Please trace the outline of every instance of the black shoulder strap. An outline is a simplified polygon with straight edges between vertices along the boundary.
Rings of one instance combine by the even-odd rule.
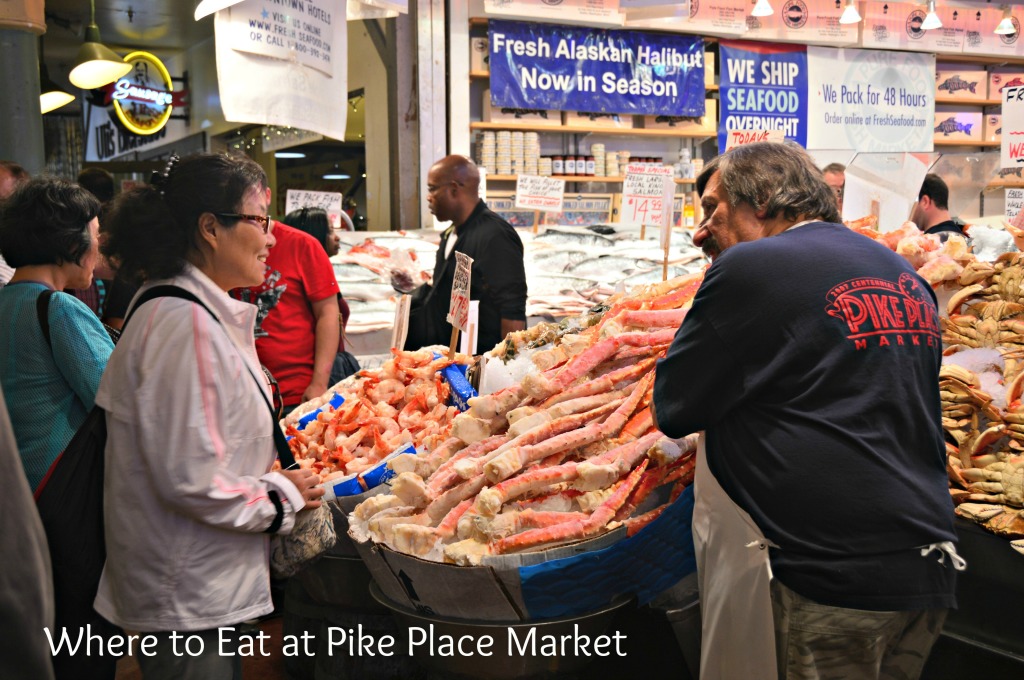
[[[52,347],[48,318],[48,314],[50,299],[55,291],[52,289],[46,289],[37,297],[36,304],[37,317],[43,335],[48,345]]]
[[[199,298],[190,292],[178,286],[170,285],[159,285],[151,288],[142,293],[136,303],[129,312],[125,320],[124,327],[126,327],[135,311],[145,303],[151,300],[162,297],[173,297],[187,300],[203,308],[220,325],[220,321],[213,313]],[[250,370],[250,374],[256,382],[260,393],[268,407],[272,416],[273,428],[273,437],[279,460],[284,470],[294,467],[296,463],[282,431],[277,422],[278,418],[271,402],[266,398],[262,384],[254,373]]]

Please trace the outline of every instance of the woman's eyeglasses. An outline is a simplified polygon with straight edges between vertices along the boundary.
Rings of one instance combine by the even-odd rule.
[[[267,215],[239,214],[231,213],[212,213],[219,219],[229,219],[250,221],[256,223],[262,230],[264,234],[269,233],[271,224],[271,217]]]

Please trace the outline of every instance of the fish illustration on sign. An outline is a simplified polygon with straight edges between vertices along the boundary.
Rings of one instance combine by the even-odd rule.
[[[944,136],[948,136],[953,133],[961,132],[967,135],[971,135],[971,129],[974,125],[973,123],[969,124],[959,123],[955,117],[950,117],[935,127],[935,132],[942,132]]]
[[[1003,85],[999,90],[1001,92],[1008,87],[1016,87],[1024,85],[1024,80],[1018,77],[1015,77]]]
[[[945,90],[952,94],[961,90],[969,90],[973,95],[976,91],[977,82],[970,82],[962,79],[958,74],[946,79],[946,80],[938,86],[937,90]]]

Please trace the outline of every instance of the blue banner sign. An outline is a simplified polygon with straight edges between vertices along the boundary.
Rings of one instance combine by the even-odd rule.
[[[645,32],[492,20],[489,24],[490,80],[492,105],[499,107],[608,113],[662,115],[697,117],[704,115],[704,41],[699,37]]]
[[[724,153],[729,130],[782,130],[787,140],[794,141],[805,147],[807,139],[807,102],[808,96],[806,47],[723,40],[720,44],[720,94],[719,151]]]

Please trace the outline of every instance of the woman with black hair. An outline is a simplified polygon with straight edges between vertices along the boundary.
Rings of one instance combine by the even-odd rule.
[[[270,471],[276,457],[273,433],[277,425],[268,404],[271,395],[253,345],[257,307],[232,299],[227,290],[262,283],[267,256],[275,241],[268,212],[269,192],[264,171],[249,158],[203,153],[174,163],[150,185],[120,195],[104,227],[104,252],[122,275],[143,283],[130,309],[124,330],[95,398],[107,413],[105,512],[108,557],[95,603],[98,612],[123,627],[157,636],[156,655],[138,657],[145,678],[240,678],[240,658],[220,655],[219,630],[272,612],[268,557],[269,534],[291,532],[298,511],[319,506],[318,476],[307,470]],[[173,639],[183,631],[204,640],[204,654],[176,656]],[[149,297],[156,286],[174,286],[192,297]]]
[[[54,178],[39,178],[22,185],[2,206],[0,214],[0,252],[16,270],[9,284],[0,289],[0,383],[6,396],[15,436],[30,486],[35,491],[93,407],[101,376],[114,346],[96,315],[80,300],[62,293],[52,295],[47,312],[49,337],[47,341],[37,313],[37,301],[44,292],[89,287],[99,257],[97,216],[101,205],[89,192],[70,182]]]
[[[323,208],[303,208],[291,212],[284,218],[283,223],[309,234],[318,240],[330,258],[339,253],[341,240],[336,230],[331,226],[327,213]],[[337,296],[340,314],[340,332],[338,353],[332,366],[329,382],[331,386],[360,370],[359,364],[355,357],[345,349],[344,332],[351,310],[340,291]]]

